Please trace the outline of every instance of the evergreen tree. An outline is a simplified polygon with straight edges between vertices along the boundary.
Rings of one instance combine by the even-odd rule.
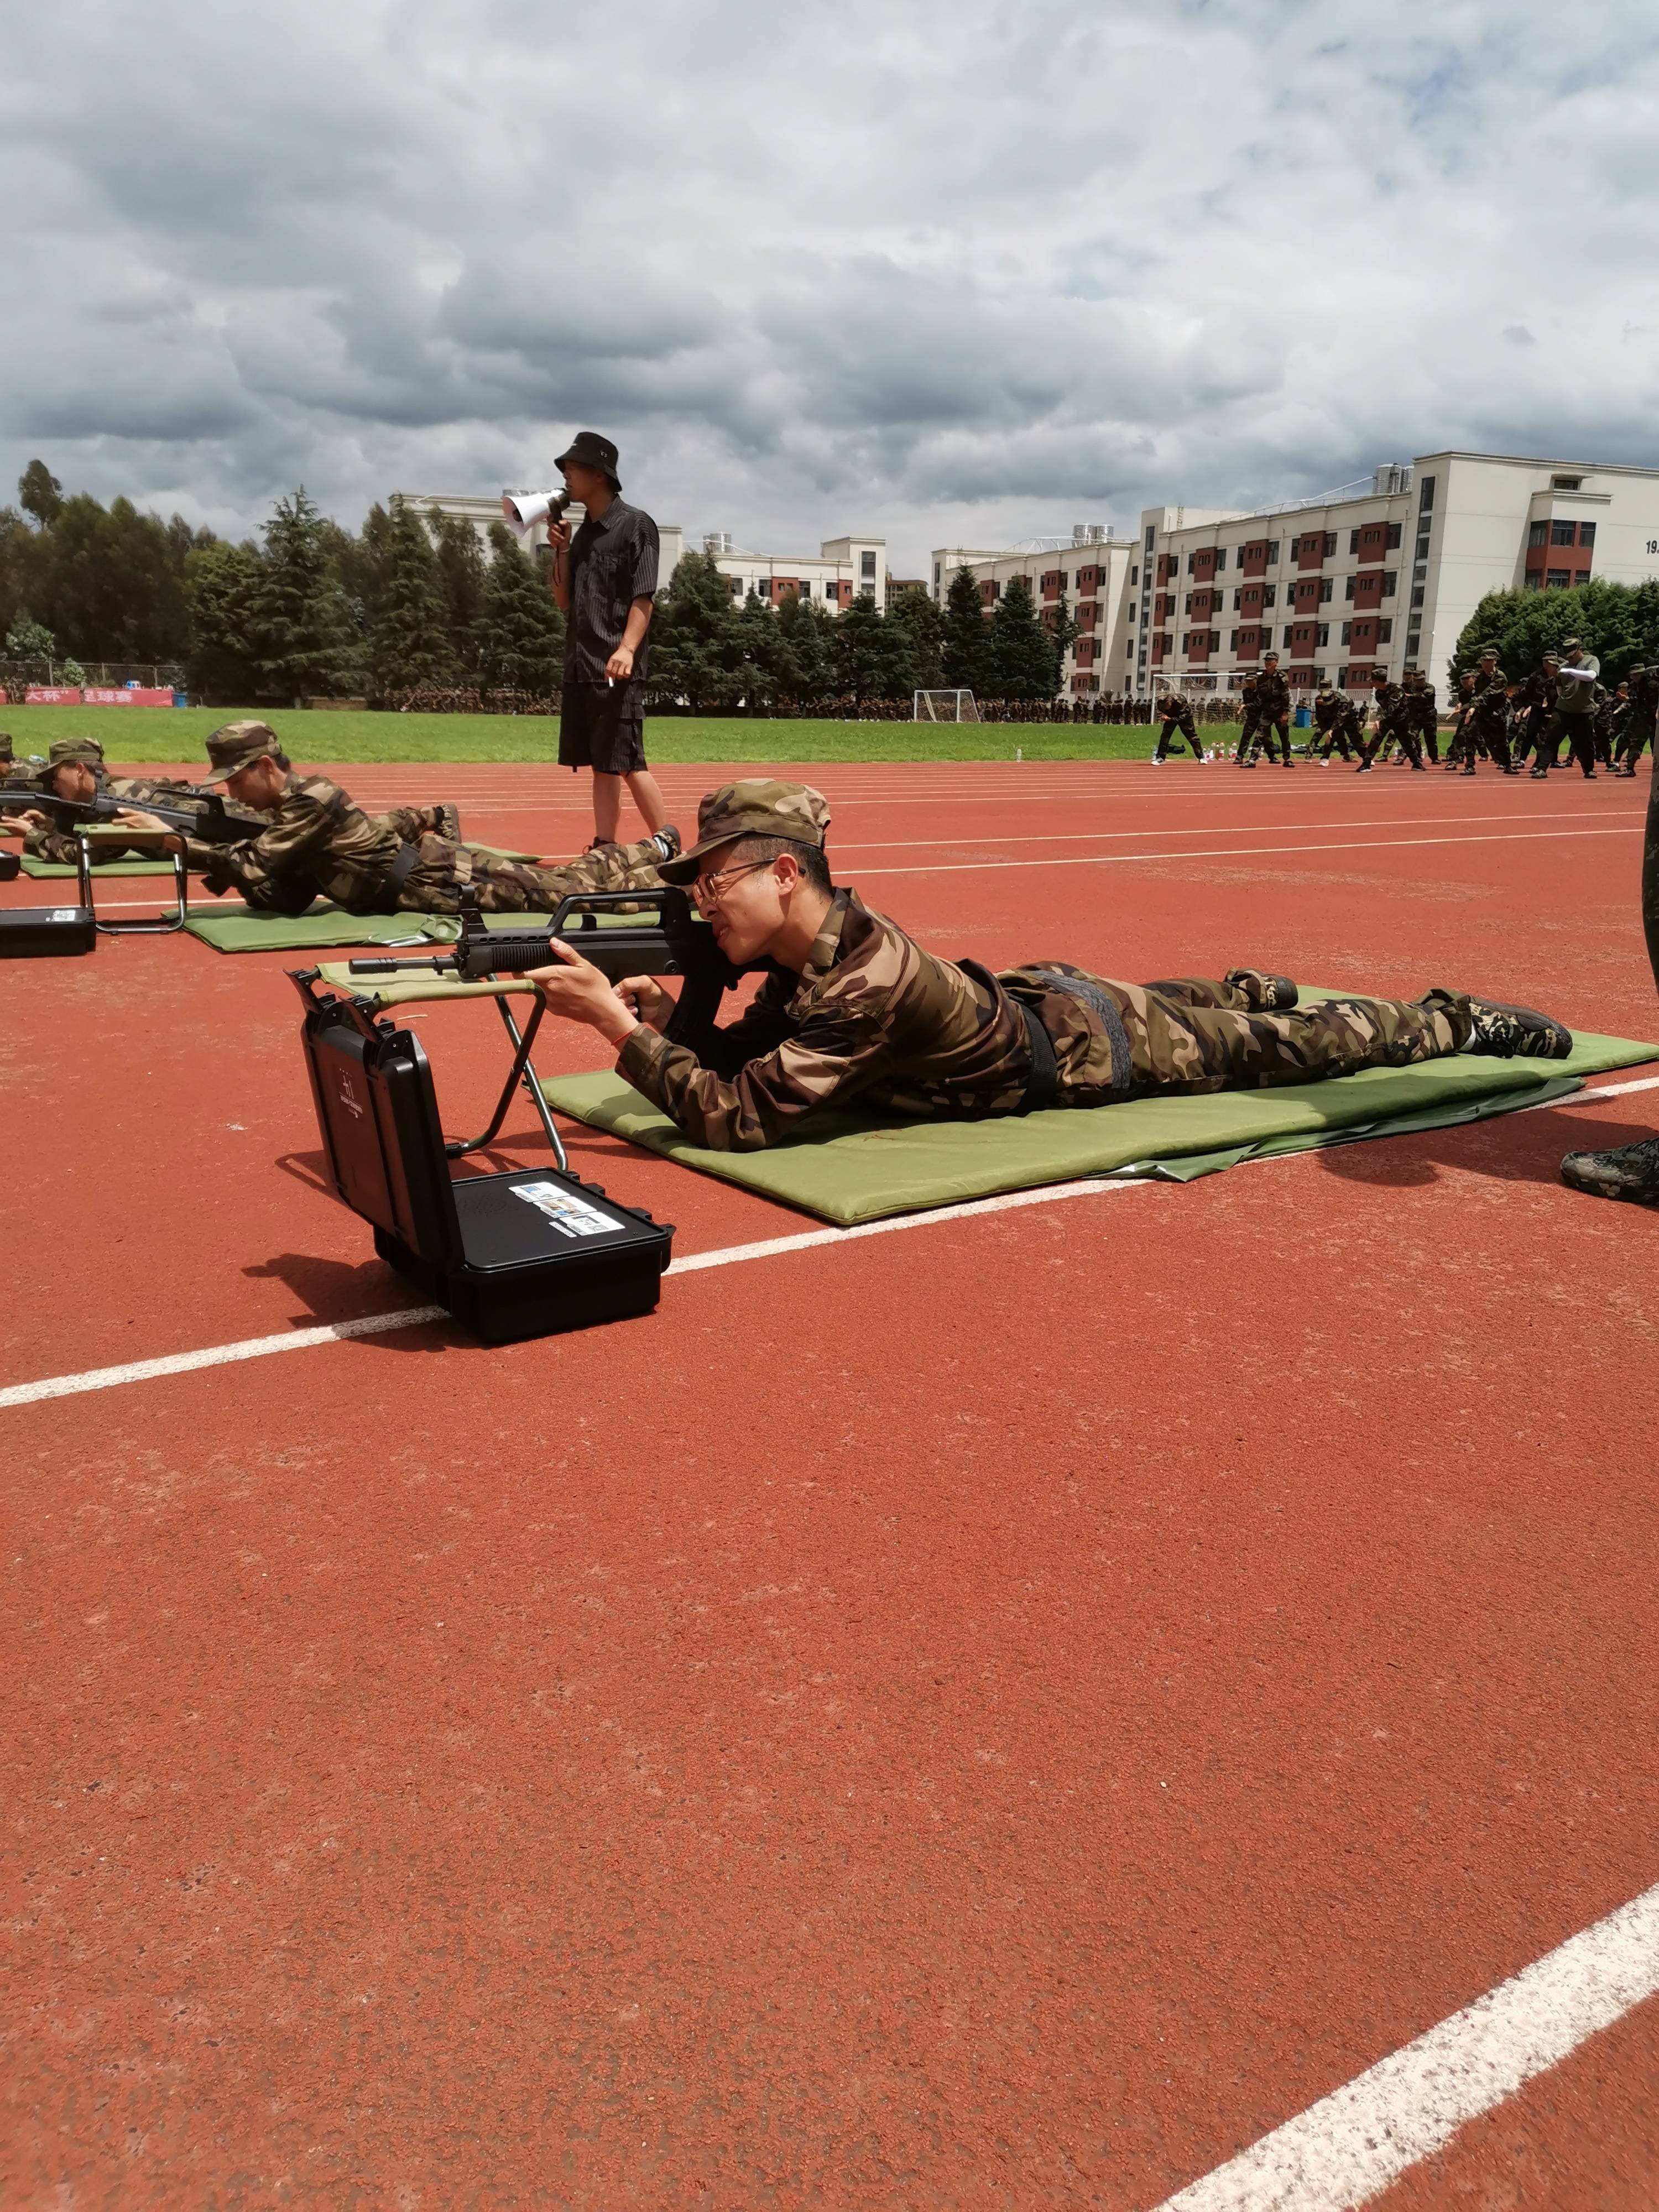
[[[752,590],[748,592],[736,624],[743,683],[743,701],[748,714],[769,714],[775,700],[781,658],[777,617]]]
[[[729,583],[710,556],[692,553],[680,558],[667,589],[658,595],[652,628],[651,690],[659,695],[686,701],[694,713],[728,708],[744,690],[744,675],[739,617],[732,605]]]
[[[835,629],[836,661],[840,690],[851,696],[856,706],[870,701],[906,696],[912,689],[908,633],[900,625],[890,623],[880,615],[872,592],[860,593],[841,614]]]
[[[387,562],[381,601],[372,634],[373,666],[377,683],[382,690],[446,681],[454,672],[441,569],[423,520],[402,499],[394,499],[391,512]]]
[[[801,708],[810,707],[830,695],[835,688],[833,620],[817,602],[802,599],[793,592],[784,595],[775,618],[778,635],[778,684]]]
[[[956,569],[947,591],[941,650],[943,686],[971,690],[980,696],[990,696],[988,625],[983,613],[978,586],[965,563]]]
[[[1036,614],[1027,580],[1017,575],[1006,585],[989,625],[988,684],[990,696],[1012,700],[1052,700],[1059,687],[1059,658]]]
[[[265,528],[266,543],[255,622],[254,662],[263,696],[285,700],[344,689],[361,673],[361,648],[347,599],[334,573],[322,517],[301,486],[292,499],[279,500]]]
[[[542,697],[551,696],[561,683],[565,633],[563,619],[550,594],[545,575],[524,553],[503,522],[490,525],[491,558],[484,580],[478,631],[478,664],[483,681],[491,687],[520,690]]]
[[[923,589],[911,588],[896,594],[888,607],[886,622],[905,635],[909,663],[910,690],[936,689],[944,686],[944,653],[947,619],[945,612]]]
[[[434,511],[426,518],[435,541],[437,562],[447,608],[449,643],[453,666],[465,672],[476,669],[479,650],[479,631],[483,612],[486,568],[481,539],[471,522]]]
[[[1559,653],[1565,638],[1576,635],[1601,663],[1602,678],[1611,688],[1633,663],[1659,661],[1659,584],[1651,580],[1634,587],[1592,578],[1586,585],[1571,590],[1509,590],[1485,594],[1459,638],[1448,672],[1449,688],[1454,690],[1461,670],[1475,665],[1481,645],[1497,643],[1501,667],[1513,678],[1535,673],[1547,650]]]
[[[251,703],[260,690],[258,659],[261,605],[265,582],[262,556],[250,543],[236,545],[216,542],[192,551],[186,561],[185,589],[189,620],[186,664],[190,692],[208,704]]]
[[[62,483],[50,472],[43,460],[32,459],[18,482],[19,501],[25,513],[31,514],[41,529],[50,529],[64,506]]]

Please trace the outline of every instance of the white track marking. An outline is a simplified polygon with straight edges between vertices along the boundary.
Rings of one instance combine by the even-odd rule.
[[[349,1322],[284,1333],[0,1389],[0,1409],[195,1371],[201,1369],[319,1346],[447,1318],[443,1308],[429,1305],[363,1316]],[[1127,1176],[1085,1178],[841,1228],[825,1228],[685,1255],[672,1263],[665,1273],[672,1277],[1032,1206],[1156,1187],[1152,1178]],[[1533,1112],[1659,1088],[1659,1075],[1616,1085],[1589,1087],[1569,1097],[1510,1109]],[[1269,1155],[1273,1159],[1302,1156]]]
[[[1158,2212],[1346,2212],[1374,2198],[1406,2172],[1443,2148],[1462,2127],[1515,2095],[1529,2080],[1559,2064],[1592,2036],[1613,2026],[1659,1990],[1659,1887],[1655,1887],[1591,1926],[1170,2199]]]
[[[900,866],[882,865],[860,871],[863,876],[951,872],[982,872],[1004,870],[1146,863],[1174,865],[1205,858],[1281,856],[1353,850],[1383,850],[1504,842],[1521,842],[1642,834],[1638,824],[1624,828],[1486,833],[1471,837],[1459,836],[1335,842],[1320,844],[1253,848],[1234,847],[1172,851],[1044,857]],[[155,907],[154,899],[129,902],[100,902],[99,911],[113,913]],[[1186,834],[1261,834],[1256,829],[1241,829],[1237,833],[1197,831],[1141,831],[1138,833],[1103,833],[1177,836]],[[204,915],[233,910],[204,903],[198,910]],[[1040,841],[991,838],[993,843]],[[967,841],[939,841],[947,847]]]

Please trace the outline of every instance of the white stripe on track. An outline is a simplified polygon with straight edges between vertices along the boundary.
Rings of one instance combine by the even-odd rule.
[[[1601,1920],[1165,2202],[1158,2212],[1346,2212],[1374,2198],[1412,2167],[1441,2150],[1465,2124],[1489,2112],[1659,1991],[1659,1890],[1657,1886]]]
[[[341,1341],[446,1319],[445,1309],[431,1305],[376,1314],[339,1323],[289,1332],[0,1389],[0,1408],[21,1406]],[[1153,1186],[1150,1179],[1102,1177],[1080,1179],[841,1228],[826,1228],[686,1255],[672,1262],[666,1274],[672,1277],[915,1229],[1033,1206]],[[1534,1112],[1659,1088],[1659,1075],[1615,1085],[1588,1087],[1579,1094],[1513,1110]]]

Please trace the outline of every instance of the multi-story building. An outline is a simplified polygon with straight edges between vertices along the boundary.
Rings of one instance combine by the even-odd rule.
[[[957,546],[935,548],[931,557],[930,595],[943,602],[957,568],[967,567],[974,578],[988,618],[1013,577],[1024,577],[1041,618],[1053,629],[1067,619],[1074,630],[1061,666],[1061,689],[1081,696],[1123,687],[1109,679],[1112,641],[1125,627],[1138,566],[1135,545],[1101,525],[1077,525],[1070,539],[1037,538],[1014,550],[994,550]]]
[[[1121,686],[1141,695],[1173,684],[1194,691],[1237,690],[1269,649],[1299,690],[1328,680],[1352,690],[1418,665],[1437,683],[1480,599],[1491,590],[1569,588],[1595,574],[1632,584],[1659,574],[1659,470],[1444,451],[1376,470],[1371,478],[1320,497],[1245,514],[1149,508],[1141,516],[1139,576],[1132,633],[1112,657]]]
[[[868,592],[884,607],[894,586],[887,568],[884,538],[854,534],[822,542],[818,556],[752,554],[735,546],[729,533],[714,532],[704,536],[702,548],[728,579],[733,599],[742,600],[752,590],[763,603],[775,605],[788,592],[836,610],[850,605],[854,597]]]

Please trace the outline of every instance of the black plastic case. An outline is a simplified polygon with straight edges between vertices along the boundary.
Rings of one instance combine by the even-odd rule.
[[[72,957],[94,951],[98,939],[94,916],[90,908],[79,906],[25,908],[0,910],[0,958]]]
[[[319,1124],[334,1188],[346,1206],[374,1224],[375,1250],[488,1344],[499,1344],[651,1312],[659,1302],[660,1279],[672,1256],[673,1226],[606,1198],[602,1188],[550,1168],[451,1177],[428,1061],[412,1033],[368,1019],[348,1001],[313,999],[302,1032]]]

